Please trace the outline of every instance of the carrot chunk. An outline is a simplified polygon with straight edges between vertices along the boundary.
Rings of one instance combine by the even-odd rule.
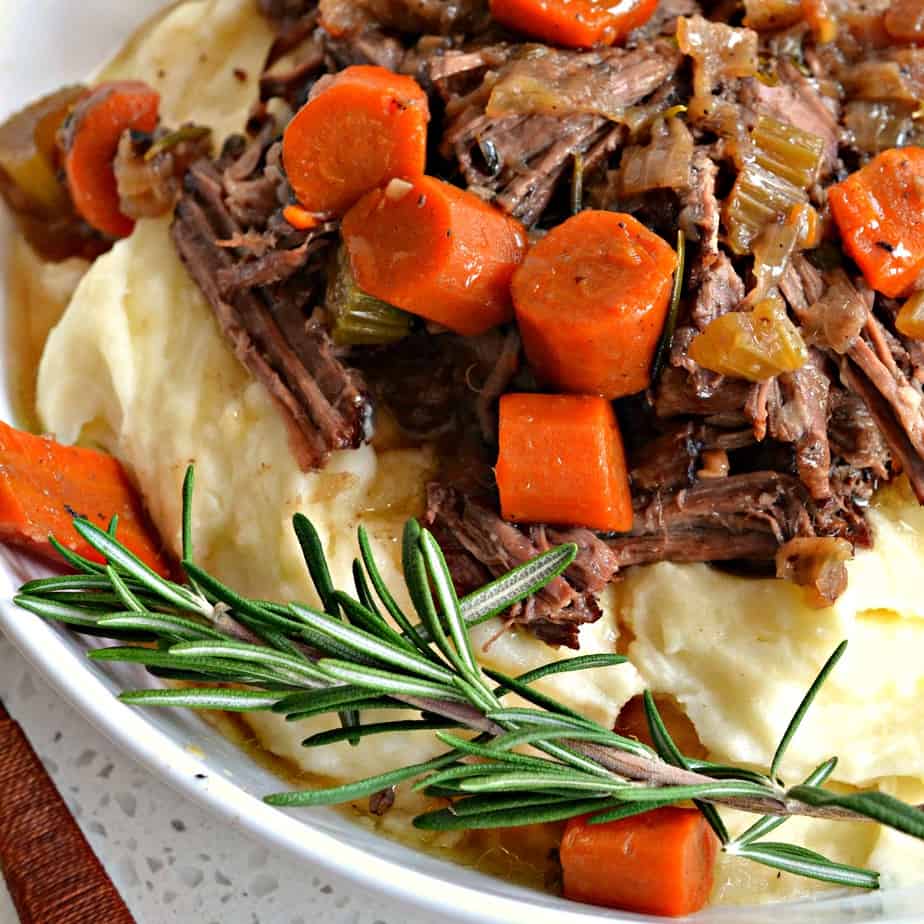
[[[283,212],[283,216],[289,225],[298,230],[310,230],[318,225],[318,219],[311,213],[299,206],[289,205],[284,208]]]
[[[559,849],[564,878],[564,894],[567,899],[628,911],[665,916],[679,916],[693,913],[704,907],[712,891],[718,840],[697,810],[667,807],[623,820],[596,825],[587,824],[586,816],[569,820]]]
[[[49,541],[50,534],[69,549],[95,561],[102,562],[101,556],[86,543],[73,528],[72,517],[80,516],[105,529],[113,515],[118,515],[117,539],[156,571],[166,576],[170,571],[159,550],[161,545],[143,510],[140,500],[119,462],[110,456],[93,450],[60,445],[51,439],[21,432],[0,421],[0,540],[60,565],[61,559]]]
[[[884,16],[884,27],[890,38],[895,41],[913,43],[924,43],[924,7],[919,0],[892,0]]]
[[[860,267],[870,286],[888,297],[899,297],[906,293],[924,271],[924,223],[921,219],[924,212],[924,147],[908,147],[885,151],[864,167],[827,191],[830,207],[847,251]]]
[[[343,221],[342,230],[356,283],[366,294],[466,335],[476,335],[512,318],[510,280],[527,247],[524,227],[472,193],[425,175],[412,181],[393,179],[387,187],[369,193],[348,212]]]
[[[515,307],[526,353],[538,376],[565,391],[616,398],[641,391],[648,386],[652,361],[666,318],[677,259],[671,247],[629,215],[587,209],[558,226],[533,247],[514,276],[512,289]]]
[[[415,80],[377,66],[352,66],[337,74],[324,89],[302,107],[286,128],[283,141],[283,160],[288,178],[301,205],[310,212],[342,214],[363,195],[395,177],[416,178],[424,173],[429,112],[426,95]]]
[[[126,129],[152,133],[157,126],[160,95],[146,83],[135,81],[120,81],[101,84],[75,108],[65,128],[65,170],[72,199],[79,214],[94,228],[116,238],[129,236],[135,223],[120,211],[119,198],[113,165],[120,137]]]
[[[506,394],[500,401],[499,452],[496,474],[503,516],[513,521],[576,525],[607,531],[631,530],[633,517],[628,475],[620,430],[611,403],[600,397],[529,394]]]
[[[620,3],[604,2],[600,0],[491,0],[491,11],[494,18],[503,25],[543,41],[568,47],[588,47],[596,45],[610,45],[624,38],[631,31],[647,22],[657,8],[658,0],[624,0]]]

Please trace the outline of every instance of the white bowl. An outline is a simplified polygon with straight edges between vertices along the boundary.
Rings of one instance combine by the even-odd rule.
[[[366,885],[419,905],[441,919],[534,924],[581,924],[664,920],[582,906],[528,890],[407,848],[369,832],[332,810],[308,810],[286,813],[264,805],[259,796],[282,788],[279,780],[190,713],[178,710],[141,711],[120,704],[113,696],[118,690],[151,685],[151,678],[137,667],[96,664],[85,659],[86,641],[14,608],[10,600],[20,582],[41,573],[39,566],[4,550],[0,554],[0,627],[48,681],[106,735],[148,769],[187,796],[269,844],[286,849],[309,864],[320,864]],[[0,119],[36,96],[91,73],[145,17],[164,5],[163,0],[80,0],[6,0],[0,3]],[[820,924],[837,921],[918,922],[924,920],[924,888],[892,892],[839,896],[774,906],[711,909],[694,918],[704,924],[769,924],[784,916],[788,924]],[[0,266],[5,268],[13,228],[6,214],[0,214]],[[0,419],[14,422],[5,376],[0,388]],[[5,322],[0,333],[0,371],[7,346]],[[6,319],[5,291],[0,289],[0,323]]]

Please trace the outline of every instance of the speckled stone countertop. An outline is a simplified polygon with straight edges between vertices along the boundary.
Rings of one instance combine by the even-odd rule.
[[[430,920],[410,908],[382,898],[269,849],[188,802],[128,759],[44,683],[5,638],[0,634],[0,695],[12,716],[20,723],[139,924],[178,922],[204,924],[428,924]],[[18,924],[18,919],[0,879],[0,924]]]

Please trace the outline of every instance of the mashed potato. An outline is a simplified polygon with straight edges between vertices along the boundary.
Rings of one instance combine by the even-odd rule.
[[[179,125],[186,121],[195,121],[211,126],[218,145],[230,134],[242,131],[250,108],[259,95],[258,82],[273,36],[269,23],[257,13],[257,0],[190,0],[177,4],[151,26],[143,28],[98,75],[99,80],[143,79],[161,93],[161,116],[166,124]]]
[[[827,683],[789,749],[786,766],[793,777],[804,776],[834,753],[840,757],[836,778],[860,786],[895,773],[924,778],[924,726],[916,714],[924,692],[924,602],[918,579],[924,556],[924,512],[902,482],[879,494],[869,516],[877,545],[848,564],[849,590],[830,608],[819,610],[806,606],[801,589],[785,582],[732,577],[706,565],[660,564],[632,572],[616,589],[619,613],[637,637],[629,653],[649,687],[672,693],[684,706],[706,747],[721,760],[766,765],[789,719],[823,663],[842,639],[850,639],[849,649]]]
[[[323,472],[304,474],[293,462],[283,422],[264,389],[234,360],[203,299],[173,252],[165,220],[144,222],[87,273],[45,349],[37,389],[42,425],[63,440],[95,443],[116,454],[132,471],[166,540],[179,548],[181,479],[189,461],[197,464],[198,488],[194,509],[196,553],[202,565],[250,596],[312,601],[313,596],[289,522],[294,511],[304,511],[315,521],[329,554],[335,582],[349,587],[357,523],[366,523],[387,582],[400,587],[398,538],[405,518],[421,511],[423,485],[435,467],[427,449],[338,453]],[[631,665],[548,681],[549,691],[602,722],[612,722],[625,702],[646,686],[673,695],[688,713],[715,758],[765,766],[786,723],[820,665],[843,637],[852,646],[791,748],[783,770],[793,781],[834,753],[841,757],[835,779],[849,785],[877,785],[904,798],[924,801],[924,730],[917,712],[924,682],[924,605],[914,578],[924,562],[924,513],[900,486],[881,494],[870,517],[878,543],[850,564],[850,587],[834,607],[821,611],[807,608],[798,589],[780,581],[741,580],[705,566],[663,564],[634,571],[605,595],[605,618],[581,631],[583,652],[616,650],[621,627],[629,632]],[[250,0],[215,0],[183,5],[123,53],[105,76],[139,76],[161,86],[170,120],[194,118],[228,132],[241,126],[270,36]],[[302,737],[329,724],[325,718],[295,726],[260,714],[248,719],[264,745],[313,773],[344,780],[427,758],[437,747],[430,735],[375,737],[358,747],[300,748]],[[873,826],[792,819],[786,836],[843,861],[875,866],[896,882],[920,877],[923,845]],[[811,883],[722,857],[716,899],[733,903],[806,892]],[[476,631],[483,662],[515,674],[561,655],[527,635],[511,632],[490,643],[496,624]],[[228,52],[201,60],[189,49],[201,47]],[[733,829],[754,820],[728,813]],[[407,820],[401,811],[386,816],[394,826]],[[235,66],[247,71],[244,81],[229,75]]]

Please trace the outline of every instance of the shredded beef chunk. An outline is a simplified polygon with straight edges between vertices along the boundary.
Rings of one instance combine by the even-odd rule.
[[[492,508],[490,501],[483,503],[440,484],[431,484],[428,489],[426,521],[439,539],[447,538],[453,555],[447,560],[460,593],[468,587],[472,573],[480,573],[480,568],[495,577],[533,558],[552,545],[575,541],[579,550],[577,559],[562,576],[554,579],[536,596],[512,608],[508,615],[510,621],[527,627],[539,637],[551,644],[577,648],[580,624],[595,622],[602,614],[594,596],[613,578],[617,568],[616,560],[604,542],[588,530],[555,531],[540,527],[525,530],[503,520]]]
[[[607,542],[620,568],[664,560],[687,562],[748,560],[773,560],[780,544],[796,536],[813,534],[809,499],[796,478],[766,471],[703,480],[681,490],[638,495],[635,502],[635,522],[631,532],[612,536]]]
[[[320,5],[323,21],[334,34],[358,33],[371,23],[402,32],[416,34],[447,34],[460,31],[468,31],[486,20],[487,3],[483,0],[321,0]]]
[[[371,408],[361,377],[338,358],[328,334],[312,316],[324,292],[321,267],[333,240],[325,224],[307,233],[289,235],[290,240],[280,240],[268,226],[276,201],[279,173],[263,157],[266,135],[244,146],[231,142],[219,162],[202,160],[193,165],[185,179],[185,192],[178,205],[172,231],[178,252],[215,313],[217,320],[239,359],[270,391],[288,421],[295,455],[304,470],[322,467],[332,451],[357,447],[370,436]],[[263,230],[241,222],[239,216],[264,225]]]
[[[467,185],[528,225],[536,224],[548,206],[559,182],[573,167],[576,155],[582,158],[585,172],[597,166],[622,140],[622,129],[607,118],[651,95],[673,76],[682,61],[675,48],[663,42],[635,50],[611,49],[589,52],[557,51],[540,47],[490,47],[478,53],[465,52],[449,53],[433,61],[432,80],[445,98],[450,116],[443,139],[443,153],[455,157]],[[464,75],[476,76],[477,84],[462,91],[457,87]],[[530,94],[525,88],[538,86],[543,90]]]

